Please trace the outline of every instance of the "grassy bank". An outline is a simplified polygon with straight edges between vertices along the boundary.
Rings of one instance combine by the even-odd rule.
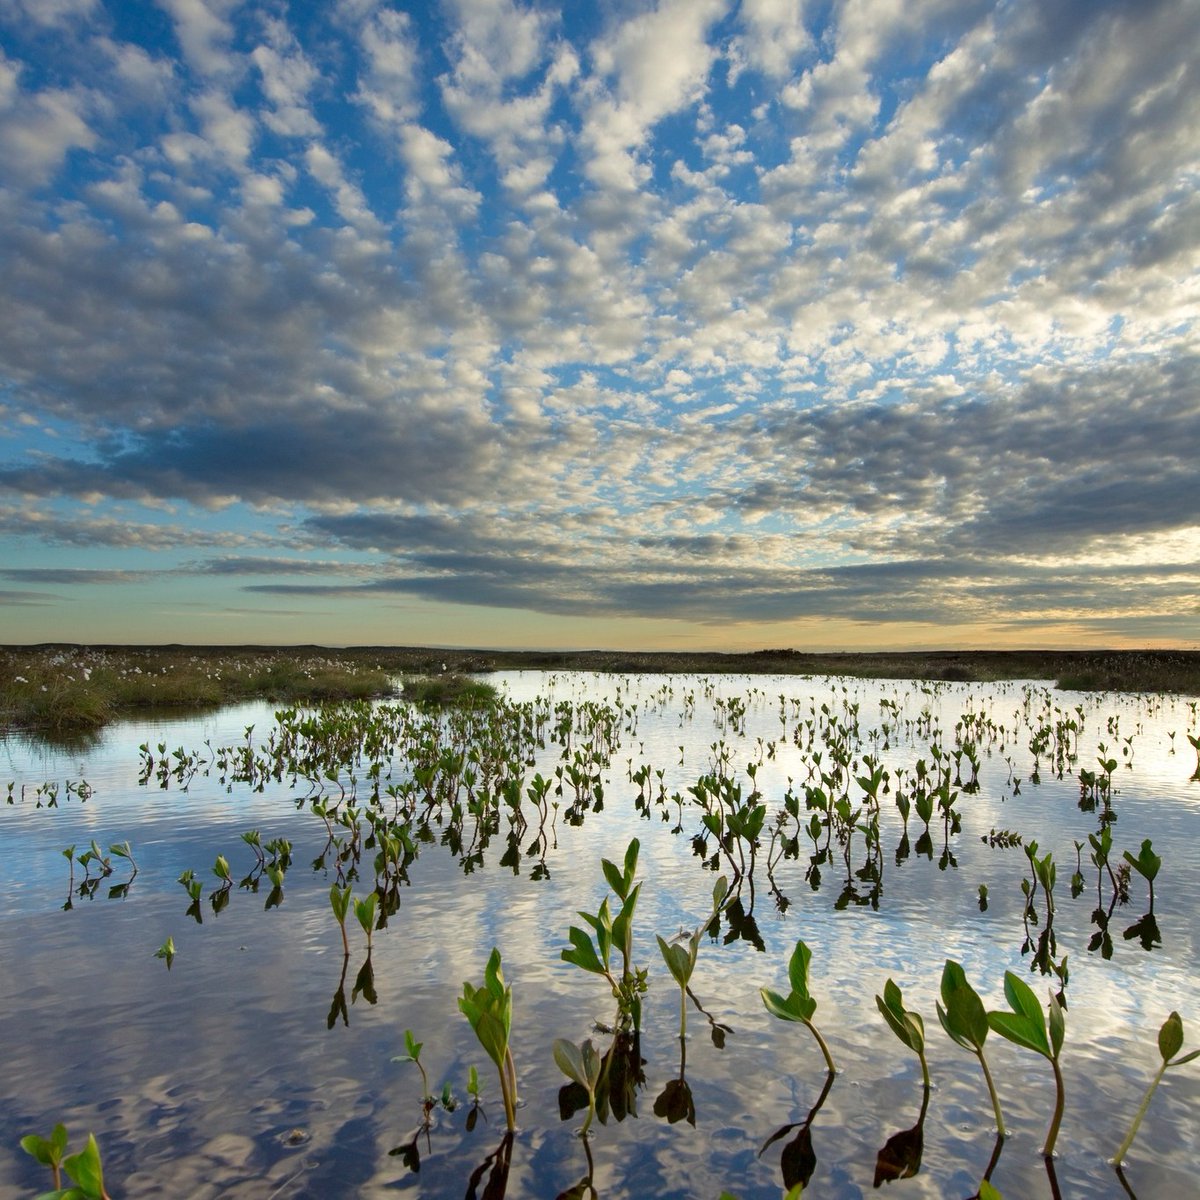
[[[345,659],[325,651],[241,649],[223,651],[183,647],[123,648],[43,646],[0,649],[0,728],[29,730],[57,736],[94,730],[119,717],[150,710],[197,710],[259,697],[285,703],[381,697],[394,693],[394,679],[387,669],[360,659]]]
[[[399,676],[461,676],[501,669],[581,670],[616,673],[781,674],[953,680],[1043,679],[1072,689],[1200,695],[1200,651],[963,651],[882,653],[806,653],[784,649],[741,654],[594,651],[536,652],[383,647],[332,649],[310,646],[276,649],[257,647],[141,647],[46,645],[0,648],[0,730],[17,729],[60,735],[97,729],[113,719],[140,711],[205,708],[253,698],[289,703],[393,696]]]

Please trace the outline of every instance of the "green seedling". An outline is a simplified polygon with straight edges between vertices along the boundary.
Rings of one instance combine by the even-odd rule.
[[[621,1025],[640,1030],[641,997],[647,989],[647,970],[635,968],[632,962],[632,923],[641,885],[633,886],[639,848],[639,841],[633,838],[627,849],[622,870],[606,858],[600,861],[607,882],[622,904],[619,912],[613,916],[606,896],[595,916],[580,910],[579,914],[594,932],[595,941],[585,930],[575,926],[569,927],[568,936],[571,946],[561,951],[561,958],[589,972],[601,975],[607,980],[618,1003],[618,1013]],[[614,948],[620,951],[623,961],[620,979],[614,975],[610,956]]]
[[[508,1130],[512,1132],[516,1129],[517,1083],[515,1068],[509,1044],[512,1015],[512,989],[504,983],[500,952],[494,947],[485,969],[483,985],[476,987],[464,980],[463,995],[458,1001],[459,1008],[468,1019],[480,1043],[498,1070]]]
[[[132,873],[131,880],[138,872],[138,868],[131,851],[130,842],[127,840],[121,843],[111,845],[109,849],[109,853],[114,856],[126,859],[130,864],[132,868]]]
[[[1154,908],[1154,880],[1162,864],[1162,859],[1153,852],[1151,838],[1143,839],[1137,858],[1128,849],[1123,852],[1124,859],[1135,870],[1146,879],[1149,887],[1150,909]]]
[[[916,1053],[920,1062],[924,1087],[927,1091],[930,1086],[929,1072],[925,1055],[925,1042],[923,1018],[917,1013],[907,1010],[903,1003],[902,991],[889,977],[885,984],[883,995],[875,997],[878,1008],[887,1023],[900,1041]]]
[[[467,1093],[471,1100],[471,1105],[466,1118],[466,1132],[472,1132],[482,1111],[482,1100],[477,1069],[473,1064],[468,1070],[468,1078],[466,1086]]]
[[[354,909],[357,920],[366,934],[368,955],[370,955],[373,931],[375,927],[378,902],[378,893],[373,891],[363,900],[354,900]]]
[[[798,940],[790,959],[788,971],[791,990],[786,997],[764,987],[759,989],[765,1006],[771,1014],[783,1020],[800,1023],[806,1026],[814,1036],[823,1054],[829,1071],[836,1074],[836,1068],[828,1046],[812,1021],[817,1001],[811,997],[808,987],[808,969],[811,958],[811,952],[803,940]]]
[[[1200,1049],[1194,1050],[1181,1057],[1176,1057],[1182,1048],[1184,1040],[1183,1024],[1178,1012],[1172,1011],[1160,1029],[1158,1036],[1158,1047],[1162,1062],[1144,1097],[1127,1134],[1113,1158],[1113,1163],[1119,1167],[1126,1157],[1148,1108],[1151,1099],[1166,1070],[1170,1067],[1181,1066],[1200,1057]]]
[[[345,957],[349,957],[348,937],[346,931],[346,920],[352,900],[351,886],[340,887],[335,883],[331,885],[330,896],[331,907],[338,922],[342,937]]]
[[[213,873],[222,882],[222,886],[231,888],[233,884],[232,876],[229,864],[226,858],[222,855],[218,855],[213,866]]]
[[[694,971],[700,942],[704,930],[710,926],[719,912],[728,892],[728,880],[722,875],[713,887],[713,908],[709,917],[689,935],[683,944],[666,942],[661,936],[656,936],[659,948],[668,969],[680,988],[681,995],[680,1008],[680,1039],[686,1037],[686,1000],[691,977]]]
[[[112,873],[112,868],[110,858],[102,853],[94,838],[90,843],[90,847],[77,858],[78,864],[85,866],[85,876],[89,876],[92,863],[96,864],[102,877],[106,877]]]
[[[170,969],[176,952],[172,936],[168,936],[166,940],[155,953],[155,958],[164,959],[168,970]]]
[[[36,1135],[28,1135],[20,1140],[21,1147],[39,1162],[50,1168],[54,1183],[54,1192],[43,1194],[38,1200],[111,1200],[104,1187],[102,1166],[98,1147],[94,1135],[89,1133],[84,1149],[76,1154],[64,1157],[67,1141],[66,1128],[60,1123],[54,1127],[49,1140]],[[74,1187],[63,1189],[61,1175],[63,1170],[74,1183]]]
[[[65,1127],[62,1123],[57,1123],[48,1139],[35,1134],[27,1135],[20,1140],[21,1147],[37,1161],[51,1170],[55,1191],[61,1188],[61,1172],[63,1160],[66,1151],[68,1136]]]
[[[984,1053],[984,1045],[989,1029],[988,1019],[982,1000],[970,985],[960,964],[948,959],[943,970],[940,989],[942,1001],[936,1005],[940,1023],[947,1034],[954,1042],[976,1055],[982,1068],[994,1111],[999,1136],[1003,1139],[1007,1136],[995,1087]]]
[[[427,1102],[432,1099],[427,1074],[424,1066],[420,1060],[420,1052],[424,1043],[416,1042],[411,1029],[405,1029],[405,1044],[406,1054],[392,1057],[392,1062],[412,1062],[417,1066],[422,1078],[423,1094],[423,1101]]]
[[[1059,1058],[1065,1035],[1065,1020],[1063,1006],[1052,992],[1049,997],[1048,1018],[1043,1012],[1032,989],[1011,971],[1005,973],[1003,990],[1013,1012],[996,1011],[988,1013],[988,1023],[991,1030],[1008,1040],[1042,1055],[1052,1064],[1056,1087],[1056,1106],[1042,1152],[1044,1157],[1051,1158],[1061,1123],[1065,1102],[1064,1087]]]
[[[588,1112],[580,1132],[585,1137],[596,1112],[596,1090],[599,1083],[602,1067],[602,1060],[591,1040],[587,1039],[578,1046],[566,1039],[558,1038],[553,1044],[553,1057],[560,1070],[571,1080],[583,1088],[588,1096]]]

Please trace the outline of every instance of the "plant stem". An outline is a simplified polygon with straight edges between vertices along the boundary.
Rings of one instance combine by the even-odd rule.
[[[1164,1062],[1157,1072],[1146,1093],[1125,1138],[1113,1158],[1113,1163],[1118,1166],[1122,1163],[1129,1150],[1147,1110],[1152,1096],[1163,1076],[1168,1064]]]
[[[500,1073],[507,1125],[510,1132],[516,1129],[515,1112],[518,1098],[517,1089],[517,1080],[514,1061],[510,1049],[506,1046],[504,1063]]]
[[[1057,1058],[1051,1058],[1051,1062],[1054,1072],[1056,1087],[1056,1106],[1054,1116],[1043,1149],[1043,1157],[1048,1159],[1052,1157],[1065,1106],[1065,1093],[1063,1079]]]
[[[983,1071],[993,1105],[998,1134],[1001,1139],[1005,1139],[1007,1135],[1002,1116],[999,1102],[992,1077],[984,1056],[981,1049],[977,1054]]]
[[[830,1074],[836,1074],[836,1068],[829,1049],[824,1039],[814,1025],[809,1022],[805,1022],[817,1041],[820,1048],[825,1058]]]

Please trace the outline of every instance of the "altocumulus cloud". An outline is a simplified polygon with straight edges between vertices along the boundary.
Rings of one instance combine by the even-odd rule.
[[[880,0],[640,0],[591,6],[489,0],[296,6],[172,0],[143,9],[101,0],[0,0],[0,544],[7,582],[98,592],[134,580],[146,606],[184,578],[203,586],[206,604],[252,620],[254,596],[336,599],[348,614],[415,601],[444,608],[445,641],[461,604],[494,608],[497,642],[512,609],[567,618],[672,618],[720,646],[723,626],[829,620],[998,632],[1072,631],[1083,640],[1193,641],[1200,594],[1200,356],[1196,347],[1200,0],[914,0],[902,6]],[[52,615],[58,594],[12,590],[0,603]],[[78,608],[61,607],[58,636],[71,636]]]

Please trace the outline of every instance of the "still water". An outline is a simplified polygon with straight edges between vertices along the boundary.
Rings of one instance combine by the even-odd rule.
[[[0,1047],[0,1200],[46,1191],[49,1175],[19,1149],[20,1136],[66,1123],[74,1150],[94,1131],[113,1197],[560,1197],[589,1177],[598,1197],[779,1197],[799,1169],[814,1196],[973,1197],[985,1173],[1006,1198],[1193,1195],[1200,1158],[1200,1062],[1166,1073],[1120,1177],[1108,1164],[1159,1064],[1156,1033],[1171,1009],[1182,1013],[1188,1050],[1200,1044],[1200,957],[1195,919],[1200,888],[1200,781],[1187,735],[1200,732],[1193,700],[1077,694],[1021,683],[986,685],[782,677],[640,677],[512,672],[491,677],[508,700],[612,707],[618,734],[580,824],[567,821],[569,784],[541,832],[536,815],[510,847],[508,816],[485,847],[456,846],[435,820],[416,847],[397,911],[367,940],[351,916],[347,959],[328,897],[335,873],[308,782],[237,783],[214,768],[218,748],[266,741],[275,722],[270,705],[247,705],[188,720],[127,722],[82,751],[0,741]],[[569,928],[608,894],[600,859],[620,863],[631,838],[640,840],[633,959],[650,973],[627,1107],[578,1137],[583,1111],[562,1113],[553,1039],[610,1045],[616,1008],[604,980],[560,959]],[[989,1009],[1004,1009],[1004,971],[1066,999],[1065,1115],[1051,1167],[1040,1156],[1055,1100],[1049,1062],[992,1034],[986,1048],[1010,1135],[1000,1147],[978,1063],[943,1034],[934,1009],[945,959],[959,960]],[[681,1055],[678,993],[656,945],[707,921],[717,872],[730,876],[742,860],[723,858],[690,788],[715,771],[760,794],[767,817],[732,908],[699,947]],[[841,748],[851,747],[850,777],[869,776],[868,756],[886,772],[873,872],[861,830],[851,835],[848,866],[836,839],[815,874],[805,789],[819,786]],[[515,998],[511,1046],[520,1084],[519,1130],[507,1148],[497,1075],[456,1005],[465,979],[477,984],[494,945]],[[916,1125],[924,1102],[918,1059],[891,1034],[874,1002],[889,977],[924,1020],[931,1082],[917,1173],[876,1184],[877,1158],[890,1137]],[[1160,859],[1151,922],[1147,880],[1132,870],[1123,904],[1089,853],[1106,805],[1081,806],[1080,771],[1103,772],[1097,760],[1114,759],[1109,796],[1113,870],[1148,837]],[[831,1087],[812,1034],[766,1013],[759,987],[788,992],[787,962],[799,938],[810,946],[815,1018],[839,1067]],[[905,829],[893,797],[941,755],[956,777],[957,833],[935,811],[926,845],[914,810]],[[1035,964],[1048,906],[1035,894],[1036,921],[1024,920],[1031,841],[1056,864],[1052,953]],[[256,867],[245,831],[292,844],[282,891],[237,886]],[[200,753],[191,778],[140,781],[141,745]],[[97,887],[61,851],[129,842],[138,870],[120,857]],[[401,1057],[411,1028],[435,1093],[448,1083],[459,1104],[422,1123],[420,1071]],[[549,729],[523,783],[570,761]],[[789,793],[798,801],[794,854],[770,834]],[[478,1067],[483,1115],[468,1132],[470,1066]],[[214,906],[216,856],[229,861],[234,885]],[[177,880],[187,869],[205,884],[197,907]],[[176,952],[170,968],[154,953],[170,936]],[[1095,913],[1109,909],[1107,958]],[[978,763],[949,756],[967,742]],[[353,894],[371,889],[365,864]]]

